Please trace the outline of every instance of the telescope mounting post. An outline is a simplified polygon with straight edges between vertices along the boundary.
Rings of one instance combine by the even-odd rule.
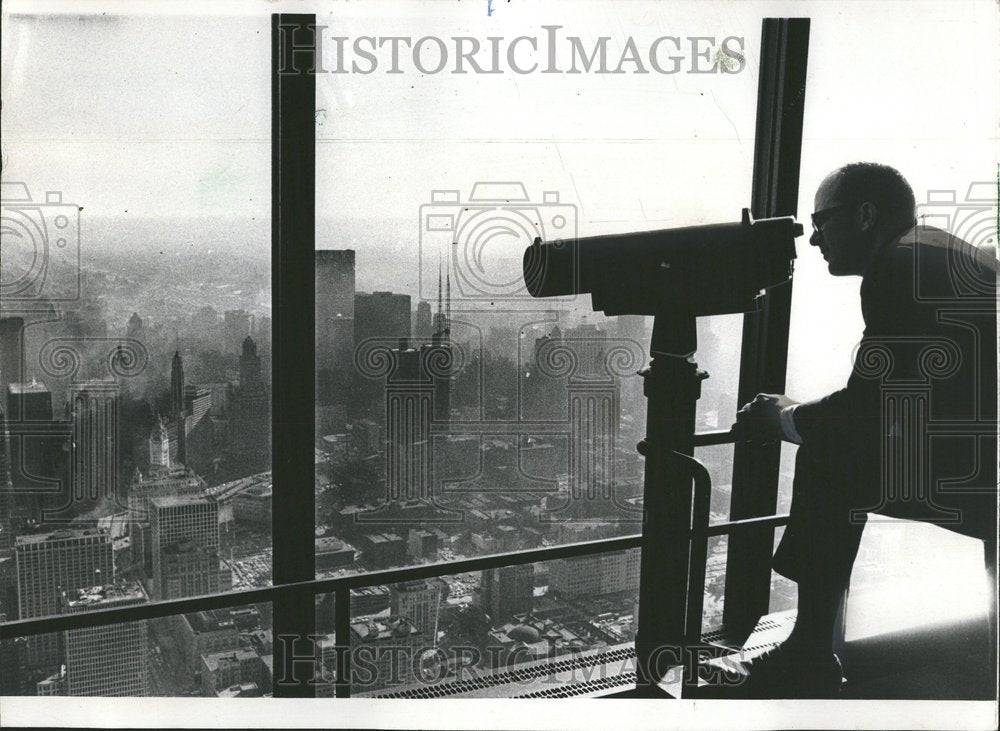
[[[636,447],[645,460],[643,549],[641,558],[639,616],[636,646],[638,690],[643,695],[658,695],[657,685],[668,669],[680,665],[685,673],[694,674],[698,665],[691,661],[685,629],[688,600],[692,487],[691,474],[678,470],[671,457],[675,453],[692,455],[697,401],[701,392],[701,382],[709,375],[698,368],[693,358],[697,346],[696,319],[693,314],[672,308],[655,315],[650,347],[651,363],[641,371],[647,403],[646,436]],[[684,684],[696,682],[696,677],[688,677]]]

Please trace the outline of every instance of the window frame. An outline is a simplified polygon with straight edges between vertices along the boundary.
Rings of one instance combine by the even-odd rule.
[[[268,587],[44,618],[0,623],[0,640],[256,603],[272,602],[275,645],[274,697],[314,697],[315,597],[334,593],[336,634],[349,638],[351,590],[478,570],[619,551],[644,545],[642,534],[379,571],[329,579],[316,579],[314,531],[301,528],[315,523],[314,405],[315,401],[315,77],[317,20],[313,14],[272,14],[272,298],[274,303],[272,377],[272,474],[283,495],[272,507],[273,585]],[[751,211],[758,217],[796,214],[810,19],[763,18]],[[788,516],[775,515],[780,445],[753,445],[737,442],[734,456],[733,501],[729,523],[697,526],[688,533],[693,544],[712,535],[731,535],[727,567],[725,624],[740,629],[766,612],[770,586],[769,564],[775,527],[783,524]],[[791,281],[763,296],[758,312],[745,314],[739,394],[742,400],[760,390],[783,391],[787,356]],[[336,698],[350,697],[350,655],[344,642],[337,649]],[[692,447],[734,442],[728,431],[693,434]],[[688,586],[698,608],[704,589],[704,558],[695,548],[694,557],[703,564]],[[695,467],[696,493],[709,494]]]

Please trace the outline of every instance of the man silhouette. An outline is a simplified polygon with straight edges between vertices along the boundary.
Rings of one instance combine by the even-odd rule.
[[[942,231],[916,224],[913,190],[897,170],[876,163],[854,163],[836,170],[824,179],[816,193],[811,244],[819,248],[833,276],[861,276],[861,306],[866,328],[846,387],[818,400],[800,404],[785,395],[761,394],[740,409],[737,424],[748,438],[781,439],[798,444],[789,522],[772,562],[775,571],[798,583],[798,611],[792,635],[775,649],[747,663],[748,678],[735,692],[746,697],[828,697],[840,690],[842,669],[831,647],[838,607],[846,591],[868,512],[931,522],[985,541],[988,565],[995,561],[997,503],[996,258]],[[994,643],[996,614],[994,603],[991,621]]]

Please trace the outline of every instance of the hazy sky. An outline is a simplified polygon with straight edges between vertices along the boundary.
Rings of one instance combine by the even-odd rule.
[[[582,235],[736,219],[749,200],[761,17],[772,15],[812,16],[799,217],[806,220],[816,185],[828,171],[845,162],[869,158],[898,166],[911,181],[920,201],[932,190],[952,188],[961,199],[970,181],[994,179],[996,167],[996,4],[985,2],[920,3],[584,2],[495,3],[490,17],[484,1],[291,3],[285,9],[314,10],[327,26],[327,60],[335,36],[544,37],[543,25],[562,25],[561,36],[575,35],[592,44],[598,35],[609,35],[612,64],[630,36],[642,47],[660,35],[744,36],[747,66],[740,74],[422,75],[407,64],[404,74],[328,74],[317,79],[318,247],[357,249],[359,288],[417,292],[422,256],[433,263],[447,241],[421,232],[421,210],[436,189],[459,189],[464,201],[476,181],[522,181],[532,202],[555,190]],[[266,251],[270,203],[269,13],[281,3],[213,4],[210,16],[191,3],[103,3],[118,16],[87,14],[88,3],[73,5],[74,15],[49,13],[52,3],[6,2],[3,35],[3,179],[26,181],[36,197],[51,189],[84,206],[84,224],[99,230],[100,219],[128,228],[130,217],[165,220],[155,246],[170,245],[172,225],[187,247],[200,228],[183,219],[233,218],[233,237]],[[856,279],[831,279],[817,253],[800,240],[788,383],[807,395],[818,395],[844,378],[860,331]],[[500,237],[482,252],[488,275],[503,278],[515,269],[523,241]]]

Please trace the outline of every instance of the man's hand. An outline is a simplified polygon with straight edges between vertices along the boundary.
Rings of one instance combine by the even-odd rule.
[[[753,401],[743,406],[737,413],[736,429],[742,438],[769,441],[781,440],[785,438],[780,419],[780,414],[783,409],[799,403],[783,394],[761,394],[757,395]]]

